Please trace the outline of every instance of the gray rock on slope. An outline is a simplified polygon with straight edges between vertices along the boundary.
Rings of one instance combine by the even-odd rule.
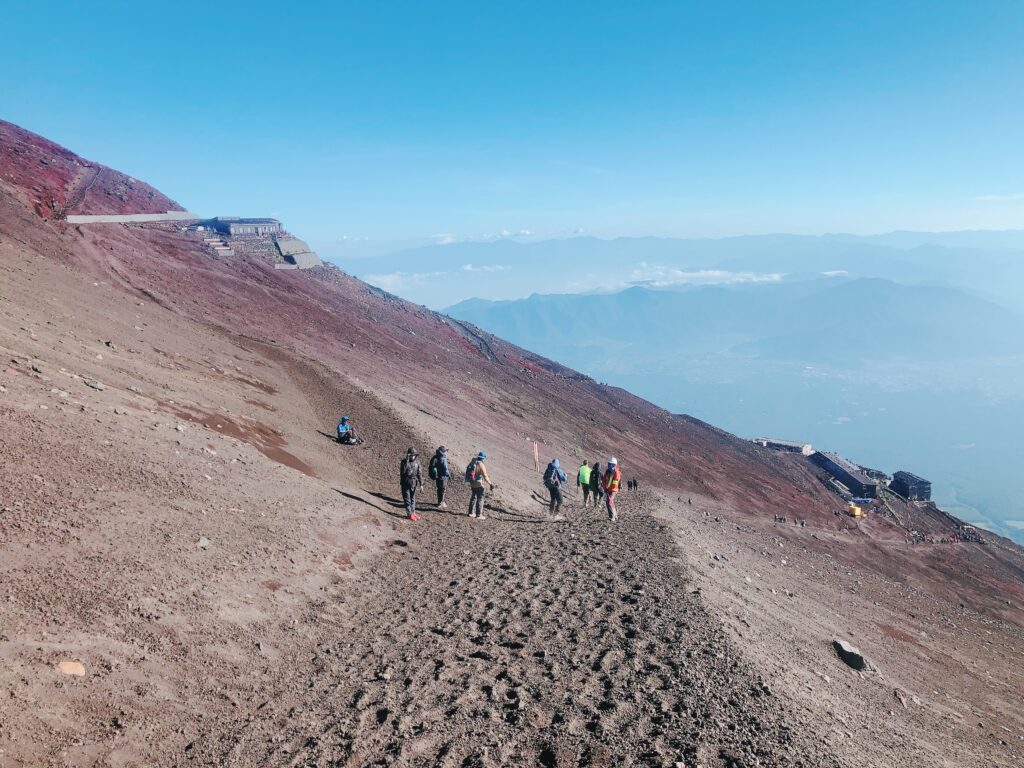
[[[832,645],[839,658],[845,663],[852,668],[859,671],[864,670],[869,668],[868,663],[862,653],[854,646],[843,640],[833,638]]]

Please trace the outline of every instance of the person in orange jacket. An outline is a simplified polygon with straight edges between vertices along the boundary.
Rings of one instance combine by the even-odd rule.
[[[621,483],[621,474],[616,457],[612,457],[608,460],[606,470],[602,478],[602,486],[604,491],[609,520],[616,523],[618,519],[615,503],[615,495],[619,492]]]

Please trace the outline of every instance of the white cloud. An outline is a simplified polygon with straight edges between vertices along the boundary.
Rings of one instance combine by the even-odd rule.
[[[467,272],[502,272],[511,270],[511,266],[505,265],[486,265],[476,266],[472,264],[464,264],[461,268],[462,271]]]
[[[846,276],[850,273],[846,270],[834,270],[830,271],[826,271],[821,273],[824,277],[833,277]]]
[[[783,278],[782,274],[772,273],[736,272],[721,270],[701,270],[689,271],[641,262],[632,272],[632,283],[642,283],[659,287],[690,284],[697,285],[708,285],[750,283],[769,283],[780,282]]]
[[[402,272],[375,274],[368,274],[363,278],[366,282],[392,292],[398,292],[404,289],[451,273],[441,271],[413,273]]]
[[[342,235],[336,240],[339,244],[355,244],[369,241],[370,238],[366,236]]]
[[[506,228],[501,230],[497,233],[488,233],[472,235],[458,235],[451,233],[444,233],[431,236],[431,238],[436,244],[445,245],[460,242],[489,242],[499,240],[527,237],[533,234],[532,230],[524,229],[513,231]]]

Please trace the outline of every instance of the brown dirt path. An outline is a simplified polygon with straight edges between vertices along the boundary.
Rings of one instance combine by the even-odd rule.
[[[570,766],[640,765],[733,766],[830,766],[839,764],[739,656],[720,624],[696,595],[669,533],[634,502],[614,529],[597,512],[574,510],[567,522],[546,522],[539,509],[527,514],[494,506],[485,522],[431,511],[384,555],[370,563],[360,581],[325,597],[326,611],[340,604],[345,614],[335,641],[324,645],[282,679],[277,693],[226,730],[218,727],[196,740],[189,753],[198,763],[237,766],[317,765]]]

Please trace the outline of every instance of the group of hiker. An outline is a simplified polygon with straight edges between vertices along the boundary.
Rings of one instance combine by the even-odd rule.
[[[585,460],[577,471],[576,486],[582,490],[584,508],[588,505],[592,496],[595,509],[604,500],[610,522],[618,522],[618,516],[615,504],[615,496],[619,493],[621,484],[621,473],[616,457],[610,457],[603,473],[599,461],[589,465]],[[553,458],[545,471],[544,482],[550,493],[549,515],[557,515],[563,502],[561,485],[568,480],[557,458]]]
[[[622,476],[616,457],[610,457],[603,472],[599,462],[588,463],[584,461],[577,471],[576,486],[582,490],[583,506],[587,507],[592,497],[595,509],[604,501],[609,521],[618,522],[615,498],[622,486]],[[470,489],[468,516],[477,520],[484,520],[484,499],[486,491],[495,487],[488,474],[485,462],[488,456],[485,451],[479,451],[466,467],[464,478]],[[416,449],[410,447],[401,461],[399,469],[400,486],[407,519],[414,521],[421,519],[416,510],[417,493],[424,483],[422,469]],[[452,473],[446,446],[440,446],[428,462],[427,475],[435,485],[437,509],[449,509],[445,499]],[[553,458],[544,471],[543,482],[549,493],[548,515],[560,520],[560,510],[564,500],[562,487],[569,480],[557,457]],[[361,442],[348,416],[344,416],[337,426],[337,441],[344,444],[356,444]],[[638,486],[636,479],[627,480],[626,489],[636,490]]]
[[[470,517],[479,520],[485,519],[483,514],[484,498],[487,488],[493,490],[495,486],[488,475],[485,463],[487,455],[486,451],[479,451],[465,470],[465,479],[471,489],[468,513]],[[416,493],[423,484],[422,471],[417,451],[410,446],[400,464],[399,473],[403,501],[408,519],[414,521],[421,519],[416,510]],[[445,498],[449,482],[452,474],[445,446],[439,446],[428,464],[428,476],[434,482],[437,496],[437,509],[448,509]]]

